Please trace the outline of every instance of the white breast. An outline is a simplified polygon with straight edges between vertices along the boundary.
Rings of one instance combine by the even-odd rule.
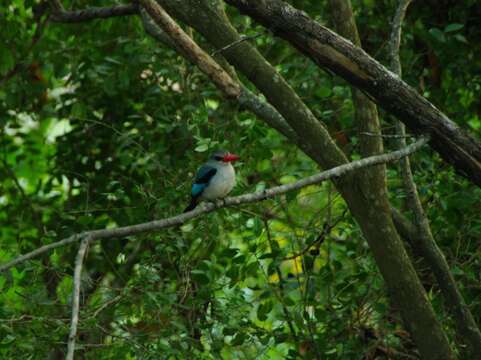
[[[217,172],[211,180],[208,186],[202,193],[202,198],[209,200],[212,200],[226,197],[228,193],[232,190],[235,184],[235,172],[233,166],[229,163],[218,167]]]

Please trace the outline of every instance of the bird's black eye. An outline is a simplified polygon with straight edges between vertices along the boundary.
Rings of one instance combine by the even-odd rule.
[[[224,158],[221,156],[216,156],[214,157],[216,161],[220,161]]]

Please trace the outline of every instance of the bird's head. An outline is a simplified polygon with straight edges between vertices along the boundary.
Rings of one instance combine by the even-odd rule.
[[[224,163],[227,164],[231,162],[235,162],[241,158],[237,155],[233,154],[224,150],[219,150],[217,151],[216,151],[212,154],[210,159],[220,163]]]

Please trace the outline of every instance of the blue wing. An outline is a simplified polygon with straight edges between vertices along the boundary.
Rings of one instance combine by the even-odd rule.
[[[204,190],[209,184],[210,181],[217,172],[217,169],[208,165],[203,165],[198,171],[196,175],[194,183],[191,190],[191,195],[195,198],[201,195]]]

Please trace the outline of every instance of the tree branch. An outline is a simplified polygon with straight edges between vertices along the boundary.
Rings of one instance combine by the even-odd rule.
[[[479,351],[481,347],[481,333],[468,306],[465,301],[452,275],[448,264],[441,250],[437,245],[431,230],[429,220],[424,211],[419,195],[410,164],[409,156],[400,160],[401,173],[403,184],[407,197],[407,205],[414,215],[414,235],[415,245],[426,260],[434,274],[443,295],[453,315],[459,335],[457,338],[462,348],[468,344],[470,353],[469,357],[475,359],[481,359]],[[392,70],[400,77],[402,72],[399,52],[401,39],[402,23],[411,0],[400,0],[394,17],[389,44],[390,65]],[[396,131],[399,137],[397,141],[400,149],[406,147],[405,126],[400,121],[396,121]],[[404,222],[399,220],[399,214],[393,218],[398,218],[397,226],[404,225]]]
[[[191,39],[159,4],[152,0],[139,0],[141,5],[155,22],[171,39],[187,58],[198,66],[217,86],[221,88],[224,94],[229,98],[238,98],[240,95],[240,87],[238,83],[234,81],[224,69],[219,65]]]
[[[242,36],[237,40],[223,47],[212,52],[211,56],[214,56],[231,48],[238,45],[243,42],[246,41],[255,39],[264,34],[261,33],[259,33],[254,35],[248,36]]]
[[[444,160],[453,165],[458,172],[481,187],[481,143],[463,130],[432,104],[397,76],[388,70],[360,48],[310,18],[303,12],[280,0],[224,0],[228,3],[235,6],[267,27],[275,30],[275,34],[285,39],[320,66],[329,69],[374,98],[378,104],[404,122],[413,132],[431,135],[430,145],[439,153]]]
[[[389,43],[388,44],[390,63],[390,67],[392,71],[400,77],[402,72],[400,59],[399,54],[400,45],[401,39],[402,28],[402,24],[404,20],[407,9],[412,0],[400,0],[393,19],[392,26]]]
[[[43,246],[31,252],[18,257],[0,266],[0,274],[8,269],[51,250],[60,247],[82,240],[88,237],[91,241],[112,238],[125,237],[147,232],[159,231],[164,228],[180,225],[203,214],[212,212],[220,208],[257,202],[308,186],[322,182],[326,180],[340,177],[353,172],[362,168],[395,161],[400,159],[418,150],[428,142],[428,138],[421,138],[421,139],[403,149],[388,153],[369,157],[344,164],[305,178],[296,182],[275,187],[261,191],[224,199],[222,204],[206,203],[190,212],[167,218],[139,224],[111,229],[95,230],[85,232],[73,235],[57,242]]]
[[[239,83],[240,89],[240,94],[234,99],[242,106],[250,111],[267,124],[295,143],[299,143],[299,138],[293,129],[289,125],[282,115],[271,105],[261,99],[241,83]],[[171,47],[184,57],[195,64],[200,68],[201,59],[197,57],[193,58],[187,54],[179,44],[175,41],[163,30],[156,24],[143,7],[140,12],[145,31],[151,36],[163,44]],[[227,87],[218,82],[213,82],[218,88],[228,99],[229,95],[226,91]],[[220,49],[224,51],[228,49],[234,44],[237,45],[243,42],[238,40]],[[231,76],[226,71],[227,75],[231,77],[232,81],[237,81]],[[209,62],[215,63],[215,59],[210,59]]]
[[[77,328],[79,317],[80,298],[81,276],[83,262],[91,237],[86,235],[81,242],[78,250],[75,262],[74,276],[73,281],[72,304],[72,310],[70,330],[68,340],[66,360],[74,360],[75,344],[76,340]]]
[[[53,12],[50,21],[62,23],[75,23],[84,22],[96,19],[104,19],[106,18],[122,16],[138,14],[138,7],[137,3],[121,5],[117,5],[110,7],[93,7],[80,10],[66,11],[58,0],[52,0],[51,5]]]

